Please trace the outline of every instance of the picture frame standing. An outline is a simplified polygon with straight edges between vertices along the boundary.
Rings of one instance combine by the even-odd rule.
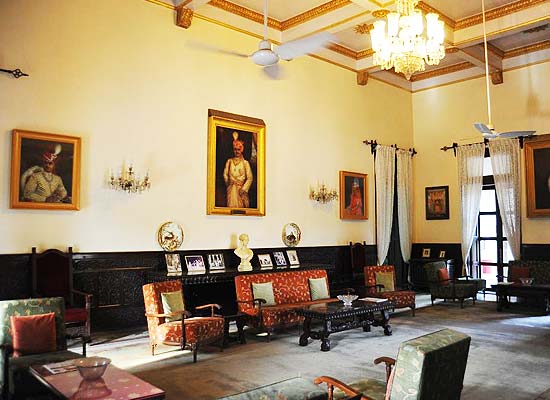
[[[277,267],[286,267],[287,265],[286,258],[285,260],[284,253],[281,251],[277,251],[272,253]]]
[[[347,220],[364,220],[368,219],[367,177],[367,174],[358,173],[346,171],[339,171],[339,181],[340,191],[339,195],[340,203],[340,218]]]
[[[290,265],[298,265],[300,264],[296,250],[288,250],[286,251],[288,259],[290,263]]]
[[[438,220],[449,219],[449,186],[438,186],[434,187],[425,187],[425,202],[426,220]]]
[[[422,253],[422,257],[425,258],[429,258],[431,253],[431,249],[429,248],[423,248]]]
[[[527,139],[524,146],[525,150],[525,172],[527,200],[527,217],[545,217],[550,216],[550,135],[542,135]]]
[[[14,129],[12,133],[10,208],[19,209],[73,210],[80,210],[80,181],[81,141],[79,137]]]
[[[216,214],[254,216],[265,216],[265,135],[266,127],[263,120],[255,118],[209,109],[208,114],[207,207],[207,214]]]
[[[186,267],[187,267],[188,272],[204,272],[206,268],[205,265],[204,260],[202,255],[192,255],[188,256],[185,256]]]
[[[272,268],[273,266],[273,264],[271,258],[269,254],[258,254],[258,259],[260,267],[261,268]]]
[[[213,253],[207,255],[208,264],[210,270],[218,270],[225,269],[225,265],[224,260],[223,253]]]
[[[170,276],[175,276],[182,275],[182,270],[181,261],[180,257],[178,253],[166,253],[165,256],[166,263],[167,269],[167,275]]]

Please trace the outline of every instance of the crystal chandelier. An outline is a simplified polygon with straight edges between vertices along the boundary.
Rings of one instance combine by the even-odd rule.
[[[336,190],[331,190],[327,188],[324,184],[318,185],[317,191],[310,187],[309,199],[325,204],[338,198],[338,194],[337,194]]]
[[[445,55],[445,50],[443,45],[444,37],[444,24],[436,13],[427,13],[426,18],[426,37],[422,36],[424,31],[422,13],[415,8],[419,0],[397,0],[397,12],[391,12],[387,14],[387,32],[385,20],[377,20],[370,32],[373,52],[373,64],[378,65],[383,69],[395,68],[395,73],[403,73],[408,80],[414,72],[425,70],[425,63],[436,66]]]
[[[133,169],[133,165],[130,165],[125,172],[120,171],[118,177],[115,177],[111,170],[109,185],[111,189],[116,190],[125,191],[128,193],[140,193],[151,188],[151,182],[149,176],[149,172],[147,172],[144,178],[140,179],[139,175],[136,175]]]

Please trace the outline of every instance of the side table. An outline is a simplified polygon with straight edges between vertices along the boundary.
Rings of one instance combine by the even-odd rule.
[[[233,340],[238,340],[242,344],[246,344],[246,339],[244,335],[244,326],[247,319],[247,315],[243,313],[239,313],[235,314],[229,315],[224,315],[224,346]],[[238,329],[238,334],[236,338],[229,334],[229,326],[232,321],[236,322],[237,331]]]

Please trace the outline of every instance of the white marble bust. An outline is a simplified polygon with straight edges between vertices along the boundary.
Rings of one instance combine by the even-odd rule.
[[[253,256],[253,251],[247,247],[249,240],[248,235],[243,233],[239,236],[240,244],[233,252],[241,259],[241,261],[238,267],[238,271],[248,271],[252,270],[252,266],[250,262]]]

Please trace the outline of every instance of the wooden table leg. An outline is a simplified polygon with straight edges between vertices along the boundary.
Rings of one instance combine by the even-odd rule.
[[[299,339],[299,345],[302,346],[307,346],[308,344],[308,340],[310,336],[311,330],[311,317],[305,317],[304,320],[303,328],[303,332]]]
[[[390,319],[388,311],[381,311],[382,323],[383,328],[384,330],[384,334],[387,336],[391,336],[392,334],[392,329],[390,324],[389,326],[389,319]]]
[[[325,352],[330,351],[330,344],[331,346],[330,340],[328,337],[330,333],[331,327],[331,321],[325,320],[323,326],[323,331],[320,338],[321,340],[321,351]]]

